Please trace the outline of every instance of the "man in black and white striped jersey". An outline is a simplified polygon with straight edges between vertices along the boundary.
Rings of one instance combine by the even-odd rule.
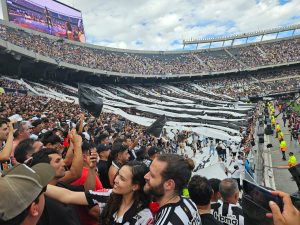
[[[238,184],[236,180],[231,178],[227,178],[223,180],[222,180],[220,184],[219,190],[221,195],[222,200],[217,201],[219,202],[213,203],[211,205],[211,211],[214,217],[219,221],[225,225],[244,225],[244,217],[243,212],[241,207],[238,203],[239,195],[239,191]]]
[[[154,218],[154,225],[201,225],[201,219],[196,206],[191,200],[181,196],[182,190],[186,186],[191,176],[191,168],[187,161],[181,156],[174,154],[163,154],[157,156],[153,161],[150,167],[150,171],[145,176],[146,184],[144,187],[145,192],[154,196],[160,207]]]

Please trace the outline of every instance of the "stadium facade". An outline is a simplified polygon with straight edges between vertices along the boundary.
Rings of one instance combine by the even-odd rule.
[[[81,43],[60,38],[28,29],[19,27],[4,20],[0,20],[1,33],[0,38],[1,57],[0,62],[0,74],[23,77],[30,79],[50,79],[70,83],[83,82],[92,84],[115,83],[137,83],[176,82],[196,80],[218,76],[250,75],[262,71],[271,71],[289,68],[298,68],[300,61],[299,53],[300,39],[299,35],[260,42],[212,49],[172,51],[145,51],[110,48]],[[278,55],[284,46],[284,54],[290,56],[282,59]],[[257,56],[257,61],[251,59],[252,55]],[[60,46],[67,46],[58,53]],[[113,60],[114,65],[102,66],[112,62]],[[37,43],[32,44],[33,40]]]

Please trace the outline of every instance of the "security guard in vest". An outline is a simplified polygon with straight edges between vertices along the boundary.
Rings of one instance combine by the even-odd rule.
[[[285,153],[287,150],[287,145],[285,140],[283,139],[281,139],[280,142],[280,149],[282,153],[282,160],[286,161],[284,160],[286,160],[286,156]]]
[[[276,139],[278,137],[278,133],[281,132],[281,128],[279,124],[280,123],[276,123],[275,129],[276,133]]]
[[[280,140],[284,139],[284,135],[282,131],[279,131],[278,133],[278,137],[280,143]]]
[[[271,123],[274,129],[276,123],[275,118],[272,114],[271,119]]]
[[[289,155],[288,166],[291,167],[298,165],[297,164],[297,160],[294,154],[292,153],[294,152],[290,152]]]

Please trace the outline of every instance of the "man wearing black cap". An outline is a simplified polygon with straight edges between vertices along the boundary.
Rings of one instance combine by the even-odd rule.
[[[114,184],[114,179],[120,167],[128,161],[130,156],[128,152],[128,146],[120,142],[118,142],[113,144],[110,155],[110,159],[112,160],[112,163],[109,169],[109,173],[108,174],[109,178],[109,182],[112,187]]]
[[[136,160],[142,162],[148,167],[150,167],[150,165],[152,161],[148,159],[148,156],[146,146],[141,146],[139,150],[137,151],[136,152],[136,156],[137,156]]]
[[[40,163],[30,168],[23,164],[21,164],[5,172],[4,176],[0,178],[0,224],[5,225],[11,224],[32,225],[36,225],[43,211],[45,202],[44,195],[45,188],[49,182],[54,176],[54,170],[49,164],[45,163]]]
[[[100,135],[95,137],[95,143],[98,144],[107,144],[111,143],[109,141],[109,136],[106,132],[101,134]]]
[[[109,164],[108,160],[110,152],[110,145],[105,144],[101,144],[97,146],[97,152],[99,156],[100,159],[97,165],[99,177],[101,181],[104,188],[111,188],[109,181],[108,173],[109,169]]]
[[[62,141],[58,135],[52,133],[52,131],[49,131],[44,134],[41,140],[43,144],[46,148],[52,148],[58,150],[61,154],[64,149],[64,146],[62,145]]]
[[[31,123],[32,127],[32,135],[31,133],[30,138],[33,138],[31,139],[37,140],[39,136],[41,131],[42,131],[43,127],[43,123],[41,119],[37,119],[35,120]]]
[[[152,146],[148,151],[148,155],[151,161],[153,161],[156,157],[157,156],[160,154],[161,154],[162,150],[163,149],[161,149],[156,146]]]

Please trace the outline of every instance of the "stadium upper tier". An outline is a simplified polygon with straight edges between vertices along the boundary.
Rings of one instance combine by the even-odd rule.
[[[33,51],[35,57],[39,55],[47,61],[55,63],[59,66],[71,67],[74,65],[81,69],[100,74],[102,73],[115,75],[122,74],[135,76],[145,75],[164,75],[168,76],[181,75],[206,75],[223,72],[230,72],[256,69],[262,67],[278,66],[284,64],[297,64],[300,60],[300,36],[295,37],[244,45],[222,48],[206,50],[182,51],[147,51],[127,50],[108,48],[87,44],[77,43],[18,27],[4,21],[0,21],[0,45],[10,52],[21,55],[30,56]]]

